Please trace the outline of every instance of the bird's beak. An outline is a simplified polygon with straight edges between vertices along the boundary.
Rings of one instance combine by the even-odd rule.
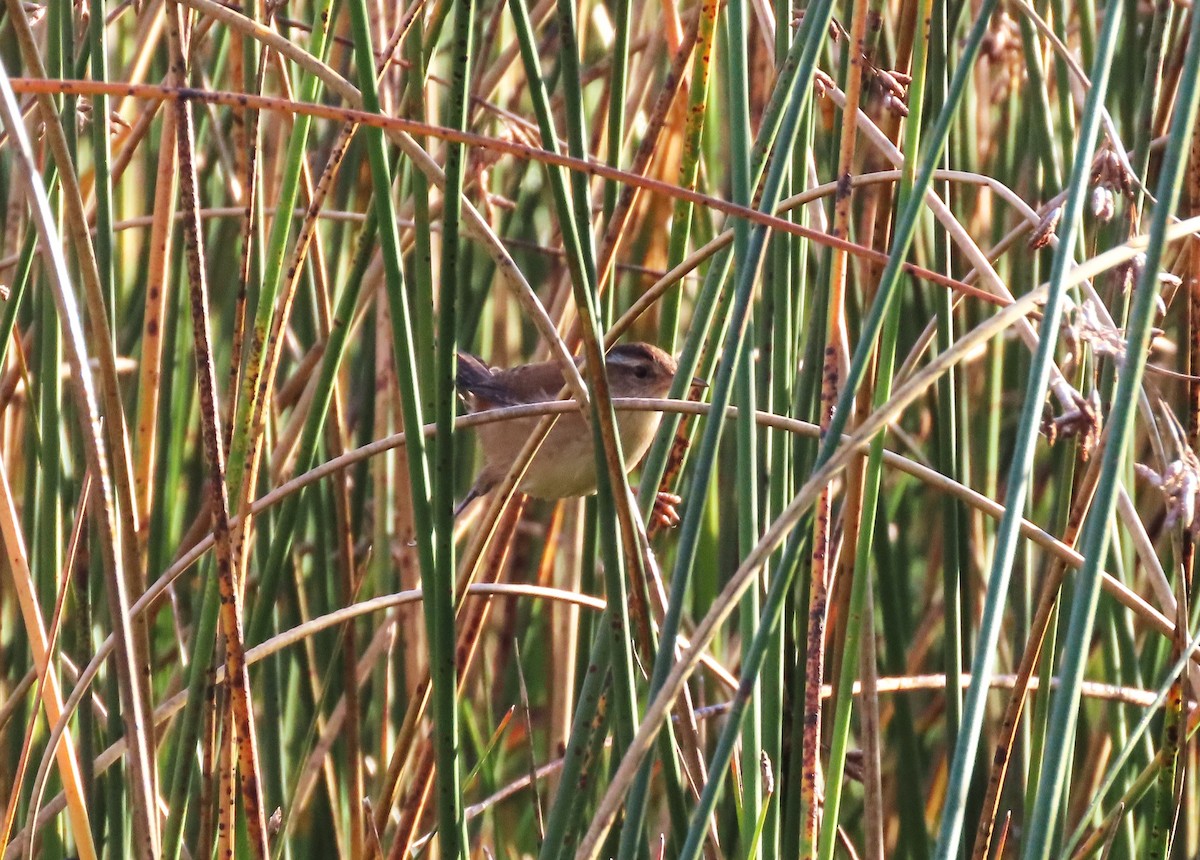
[[[694,377],[691,381],[691,386],[703,390],[709,387],[707,383],[702,379],[698,377]]]

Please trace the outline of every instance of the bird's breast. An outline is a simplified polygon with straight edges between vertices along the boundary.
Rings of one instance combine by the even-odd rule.
[[[551,499],[589,495],[595,492],[597,485],[596,462],[591,429],[577,412],[561,416],[543,443],[518,487],[520,491],[534,497]],[[522,419],[486,425],[480,428],[481,440],[490,469],[506,472],[537,425],[537,419]],[[659,413],[643,412],[620,412],[616,420],[627,468],[632,469],[643,457],[651,442],[660,419]]]

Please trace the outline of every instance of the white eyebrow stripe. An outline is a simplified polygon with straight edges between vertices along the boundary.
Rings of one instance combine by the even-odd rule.
[[[654,362],[654,356],[647,351],[632,349],[621,349],[620,351],[614,350],[608,353],[606,357],[606,362],[611,363],[633,365]]]

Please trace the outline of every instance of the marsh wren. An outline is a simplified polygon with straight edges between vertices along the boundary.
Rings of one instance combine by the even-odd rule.
[[[592,431],[578,410],[560,415],[517,487],[518,491],[537,498],[554,499],[593,494],[598,486]],[[554,401],[565,383],[560,366],[552,360],[504,369],[491,369],[473,355],[459,353],[456,383],[472,411]],[[644,342],[614,346],[604,358],[612,397],[617,398],[661,398],[667,395],[677,370],[677,361],[663,350]],[[477,429],[485,462],[467,496],[457,507],[456,514],[474,499],[487,493],[503,479],[541,418],[537,416],[484,424]],[[661,418],[660,412],[625,411],[617,413],[617,427],[627,467],[631,470],[647,452]]]

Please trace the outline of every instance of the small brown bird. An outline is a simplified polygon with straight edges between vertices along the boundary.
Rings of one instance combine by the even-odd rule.
[[[593,494],[598,486],[592,432],[578,410],[561,415],[530,464],[517,489],[535,498],[554,499]],[[459,353],[456,383],[472,411],[555,400],[565,383],[559,364],[551,361],[522,365],[508,369],[491,369],[473,355]],[[677,370],[677,361],[663,350],[644,342],[614,346],[606,355],[606,368],[613,398],[660,398],[667,394]],[[460,512],[470,501],[487,493],[503,479],[541,418],[533,417],[490,423],[477,428],[485,462],[468,494],[455,511]],[[631,469],[643,458],[654,436],[661,417],[658,412],[626,411],[617,413],[617,425],[627,467]]]

